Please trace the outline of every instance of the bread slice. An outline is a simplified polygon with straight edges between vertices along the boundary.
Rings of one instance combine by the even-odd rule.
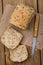
[[[27,49],[25,45],[19,45],[18,47],[13,50],[10,50],[10,60],[14,62],[20,62],[24,61],[28,58],[28,54]]]
[[[1,41],[7,48],[12,49],[16,48],[19,44],[23,37],[23,35],[14,29],[10,27],[10,28],[7,29],[1,37]]]
[[[22,29],[26,29],[28,27],[28,23],[30,23],[30,21],[35,13],[34,9],[31,7],[21,4],[19,5],[17,5],[16,8],[15,8],[13,13],[12,14],[10,21],[10,23]]]

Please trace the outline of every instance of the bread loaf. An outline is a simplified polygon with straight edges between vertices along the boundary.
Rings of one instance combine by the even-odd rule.
[[[18,47],[12,50],[10,50],[10,60],[14,62],[20,62],[24,61],[28,58],[28,54],[27,49],[25,45],[19,45]]]
[[[12,49],[16,48],[19,44],[23,36],[23,35],[14,29],[12,28],[8,28],[10,29],[7,29],[1,37],[1,41],[7,48]]]
[[[10,23],[24,30],[25,29],[28,27],[28,23],[30,23],[30,21],[32,18],[35,12],[33,8],[22,4],[18,5],[17,4],[16,8],[15,8],[13,13],[12,14],[10,21]]]

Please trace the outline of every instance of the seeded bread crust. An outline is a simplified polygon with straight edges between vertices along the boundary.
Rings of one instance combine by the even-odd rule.
[[[23,35],[14,29],[12,28],[8,28],[10,29],[7,29],[1,37],[1,40],[2,44],[6,46],[7,48],[12,49],[16,48],[19,44],[23,37]]]
[[[27,49],[25,45],[19,45],[18,47],[13,50],[10,50],[10,60],[14,62],[21,62],[25,61],[28,57],[28,54]]]
[[[34,9],[31,7],[21,4],[19,5],[17,5],[16,8],[15,8],[10,20],[10,23],[22,29],[26,29],[28,24],[29,22],[30,24],[30,21],[35,13]]]

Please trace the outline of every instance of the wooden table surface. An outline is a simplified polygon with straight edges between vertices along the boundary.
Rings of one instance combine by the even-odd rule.
[[[28,60],[24,63],[18,63],[20,64],[16,63],[17,64],[13,63],[14,64],[11,63],[10,65],[43,65],[43,49],[41,50],[36,50],[35,57],[34,61],[33,61],[30,59]],[[36,11],[37,12],[38,10],[39,13],[43,13],[43,0],[23,0],[25,3],[26,4],[27,4],[33,7]],[[15,5],[21,1],[21,0],[0,0],[0,19],[1,21],[2,14],[4,10],[4,7],[8,4],[10,4]],[[1,43],[0,46],[0,65],[8,65],[6,61],[5,52],[5,48]],[[31,53],[31,48],[29,46],[30,51]],[[43,41],[40,42],[43,43]],[[41,40],[41,39],[40,38],[40,40]]]

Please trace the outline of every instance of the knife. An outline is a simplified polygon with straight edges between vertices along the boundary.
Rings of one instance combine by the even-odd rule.
[[[38,15],[36,15],[35,22],[34,30],[33,39],[32,51],[32,59],[34,59],[35,48],[36,46],[38,33],[39,22],[40,16]]]

